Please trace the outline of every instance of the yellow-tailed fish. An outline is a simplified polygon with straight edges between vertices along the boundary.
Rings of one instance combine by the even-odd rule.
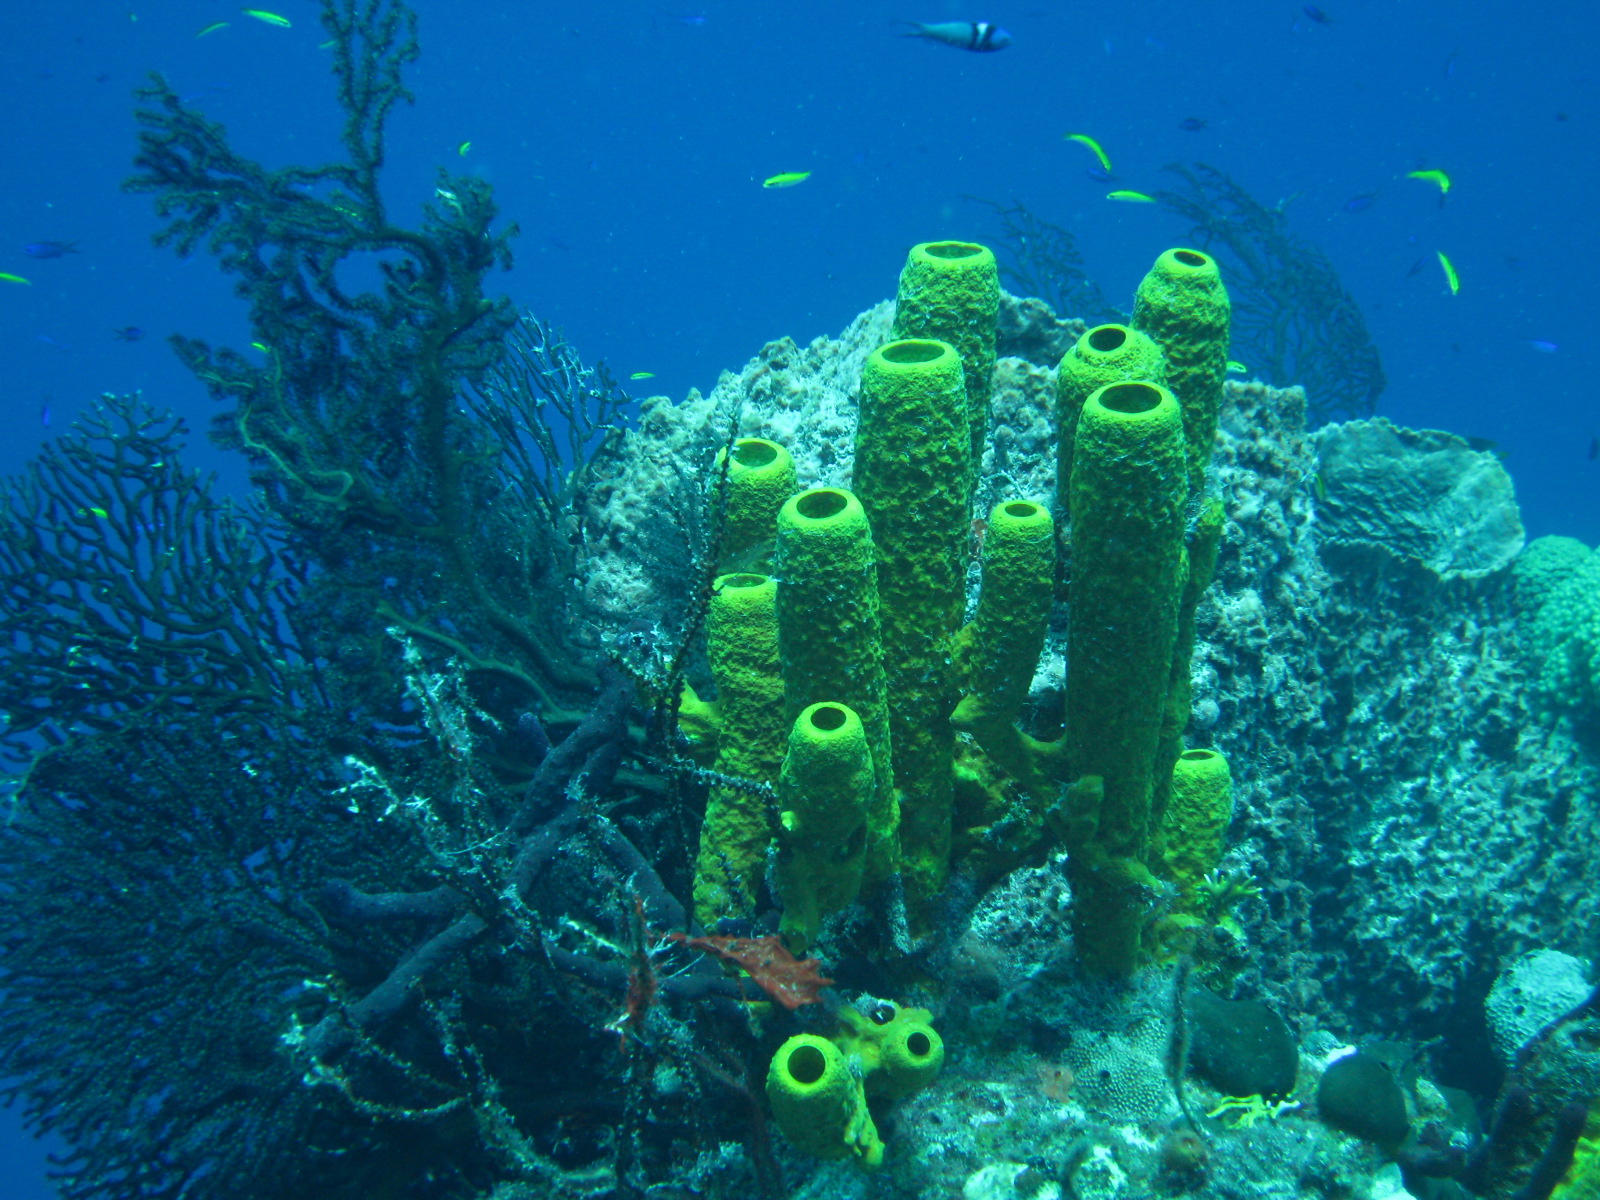
[[[1108,173],[1112,173],[1112,166],[1108,156],[1099,143],[1092,137],[1086,134],[1078,133],[1069,133],[1064,135],[1065,139],[1077,142],[1089,148],[1095,155],[1102,169]]]
[[[1447,173],[1441,170],[1434,169],[1409,171],[1406,178],[1415,179],[1435,183],[1439,188],[1442,194],[1449,192],[1453,183]]]
[[[459,156],[466,156],[470,150],[472,145],[471,141],[464,141],[458,145],[457,152]]]
[[[244,9],[243,14],[267,24],[282,28],[291,28],[290,20],[278,14],[266,10]]]
[[[775,175],[764,180],[762,186],[770,189],[785,188],[795,186],[809,178],[812,172],[807,171],[803,172],[786,172]]]
[[[640,371],[633,373],[629,376],[630,380],[641,380],[655,378],[655,373],[647,371]]]
[[[1226,372],[1231,373],[1240,374],[1247,373],[1248,369],[1245,365],[1236,361],[1230,360],[1226,362]]]
[[[1453,264],[1443,251],[1435,251],[1444,272],[1452,295],[1459,294],[1459,276]]]
[[[1157,203],[1154,197],[1140,192],[1129,190],[1116,190],[1107,194],[1107,199],[1135,203]]]
[[[0,272],[0,281],[25,285],[30,284],[29,280],[21,276],[6,272]]]
[[[230,22],[223,21],[211,24],[200,31],[195,35],[196,39],[202,38],[210,34],[217,32],[230,26]]]

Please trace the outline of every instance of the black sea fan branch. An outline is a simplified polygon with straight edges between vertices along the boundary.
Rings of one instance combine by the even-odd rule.
[[[255,515],[212,497],[206,479],[180,463],[184,427],[180,419],[151,410],[136,397],[107,396],[0,493],[0,705],[7,719],[3,754],[20,765],[45,741],[60,745],[73,731],[120,728],[153,711],[199,714],[236,730],[281,718],[312,683],[285,615],[300,584]]]
[[[1280,208],[1267,208],[1221,171],[1202,163],[1166,167],[1185,181],[1185,191],[1158,191],[1156,200],[1192,225],[1187,237],[1198,247],[1218,255],[1232,302],[1232,357],[1242,360],[1251,373],[1277,386],[1304,385],[1309,419],[1313,424],[1371,414],[1386,383],[1379,357],[1360,311],[1322,250],[1288,231],[1286,213]]]

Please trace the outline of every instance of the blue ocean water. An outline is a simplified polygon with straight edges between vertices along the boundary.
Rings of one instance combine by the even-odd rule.
[[[1293,3],[1010,4],[984,9],[935,2],[913,11],[899,2],[510,4],[418,0],[423,56],[408,78],[418,101],[392,121],[386,196],[402,218],[432,196],[439,164],[490,180],[505,218],[520,225],[515,269],[496,284],[621,375],[650,371],[652,391],[704,390],[774,337],[831,334],[888,293],[909,245],[938,237],[985,238],[993,221],[969,196],[1020,203],[1075,234],[1093,279],[1122,297],[1183,227],[1158,207],[1107,201],[1109,187],[1149,191],[1173,185],[1163,165],[1203,161],[1224,170],[1264,203],[1286,205],[1292,231],[1323,249],[1364,314],[1390,380],[1377,411],[1403,425],[1446,429],[1495,442],[1515,480],[1528,532],[1600,540],[1600,353],[1593,342],[1600,309],[1587,260],[1600,167],[1594,58],[1600,15],[1572,4],[1329,2],[1319,22]],[[28,282],[0,282],[0,358],[9,435],[0,451],[0,472],[13,473],[101,393],[135,390],[203,425],[213,404],[164,343],[173,332],[239,345],[249,340],[241,309],[207,257],[181,261],[148,243],[155,224],[147,197],[121,193],[134,145],[131,92],[153,70],[226,126],[239,149],[271,165],[336,157],[338,120],[314,4],[282,0],[283,29],[221,3],[60,1],[0,7],[7,186],[0,194],[0,270]],[[898,35],[897,19],[998,21],[1014,35],[1005,51],[982,55]],[[47,1196],[36,1146],[12,1133],[0,1154],[6,1197]],[[1113,158],[1115,185],[1088,177],[1092,156],[1063,133],[1089,132]],[[191,453],[239,487],[240,465],[196,442]],[[764,190],[760,181],[779,172],[811,172],[797,187]],[[1449,172],[1451,191],[1405,176],[1424,167]],[[1460,273],[1453,296],[1435,255],[1443,250]],[[71,248],[52,258],[28,254],[47,242]]]

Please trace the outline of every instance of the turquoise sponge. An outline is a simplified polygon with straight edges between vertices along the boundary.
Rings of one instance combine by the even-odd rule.
[[[1549,710],[1569,715],[1584,725],[1600,726],[1600,554],[1574,539],[1565,537],[1542,537],[1529,544],[1512,565],[1512,580],[1518,622],[1532,656],[1540,665],[1536,693]]]

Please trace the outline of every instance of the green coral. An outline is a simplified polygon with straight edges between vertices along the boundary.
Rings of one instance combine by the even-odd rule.
[[[966,692],[951,718],[954,727],[971,735],[992,763],[1004,769],[1035,801],[1033,811],[1042,813],[1053,796],[1049,770],[1062,747],[1033,739],[1017,725],[1031,686],[1049,626],[1055,577],[1055,537],[1053,520],[1042,504],[1014,499],[995,506],[985,526],[981,591],[975,619],[963,630],[958,647],[959,661],[966,675]],[[968,816],[969,823],[992,826],[999,812]]]
[[[1231,778],[1226,758],[1214,750],[1198,749],[1183,752],[1174,767],[1168,802],[1162,818],[1157,842],[1161,874],[1179,889],[1178,911],[1193,911],[1210,908],[1206,881],[1221,859],[1232,810]]]

